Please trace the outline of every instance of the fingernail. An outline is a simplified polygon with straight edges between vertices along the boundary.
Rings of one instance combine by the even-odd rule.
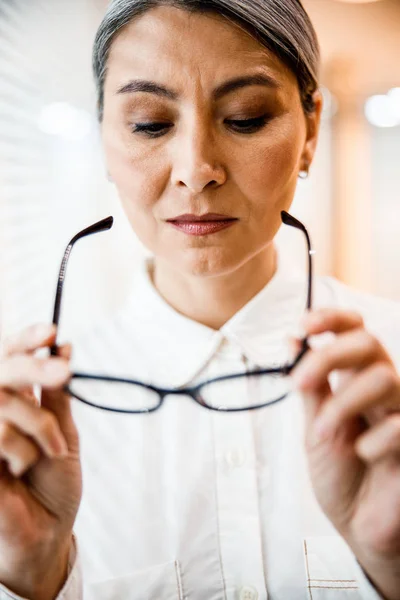
[[[371,461],[375,456],[378,451],[379,453],[379,447],[376,447],[374,443],[370,444],[369,440],[364,440],[357,443],[356,446],[356,450],[361,457],[363,459],[367,461]]]
[[[62,356],[67,358],[70,359],[72,354],[72,345],[70,344],[66,344],[61,347],[61,354]]]
[[[53,437],[51,440],[51,447],[55,455],[59,457],[64,457],[68,455],[68,448],[66,442],[63,437]]]
[[[17,478],[19,478],[22,474],[24,471],[23,465],[15,463],[10,463],[9,465],[9,469],[14,477]]]

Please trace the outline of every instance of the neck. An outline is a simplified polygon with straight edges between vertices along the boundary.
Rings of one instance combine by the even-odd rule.
[[[276,251],[272,244],[234,271],[219,276],[209,277],[190,275],[176,271],[165,262],[156,259],[152,276],[155,287],[165,300],[176,310],[189,318],[216,330],[220,329],[229,320],[258,293],[263,289],[272,278],[276,270]]]

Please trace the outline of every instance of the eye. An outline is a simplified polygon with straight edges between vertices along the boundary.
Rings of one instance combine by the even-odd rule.
[[[266,125],[266,123],[272,118],[266,114],[259,117],[247,119],[235,120],[224,120],[227,125],[236,132],[248,134],[256,132]],[[145,123],[137,123],[132,126],[132,132],[145,135],[146,137],[153,138],[157,138],[166,134],[173,125],[169,123],[161,122],[149,122]]]
[[[253,133],[258,131],[263,128],[266,124],[271,118],[269,115],[266,114],[259,117],[249,119],[239,120],[225,120],[225,124],[226,123],[235,131],[242,133]]]
[[[163,135],[173,126],[171,124],[159,122],[150,122],[146,123],[137,123],[132,126],[132,133],[141,133],[148,137],[153,138],[161,137]]]

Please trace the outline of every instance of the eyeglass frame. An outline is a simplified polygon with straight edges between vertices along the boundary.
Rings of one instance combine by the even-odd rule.
[[[277,375],[288,376],[309,349],[308,335],[301,340],[300,349],[296,357],[290,362],[279,367],[249,371],[224,375],[202,381],[193,387],[169,388],[162,388],[140,381],[117,377],[105,376],[76,372],[71,374],[71,379],[86,379],[133,384],[158,394],[160,402],[155,407],[138,410],[121,409],[103,406],[91,402],[80,397],[71,390],[68,384],[64,385],[63,391],[85,404],[99,409],[117,413],[138,414],[152,413],[161,408],[164,402],[165,397],[169,395],[183,395],[188,396],[201,406],[210,410],[221,412],[240,412],[259,409],[275,404],[288,397],[289,391],[282,395],[275,400],[247,407],[218,407],[208,405],[201,397],[200,392],[203,387],[217,382],[233,380],[246,377],[269,375]],[[57,356],[59,349],[57,342],[63,286],[69,257],[75,242],[89,235],[111,229],[114,219],[110,216],[97,222],[77,233],[70,241],[64,253],[59,274],[52,321],[57,328],[56,339],[50,350],[50,356]],[[297,219],[285,211],[281,211],[282,223],[300,230],[304,233],[306,240],[308,253],[308,276],[306,310],[311,310],[312,304],[313,264],[312,258],[313,252],[309,234],[305,226]]]

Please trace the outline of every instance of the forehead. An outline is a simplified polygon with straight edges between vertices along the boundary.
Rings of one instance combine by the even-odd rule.
[[[174,82],[181,80],[185,85],[185,78],[201,80],[204,84],[214,82],[228,75],[243,74],[244,71],[260,66],[284,86],[296,85],[296,78],[290,70],[273,52],[268,50],[248,33],[222,16],[210,13],[206,14],[186,11],[175,7],[160,6],[151,9],[127,25],[114,39],[109,53],[107,79],[109,85],[118,86],[126,79],[133,76],[158,78],[163,81],[173,78]]]

